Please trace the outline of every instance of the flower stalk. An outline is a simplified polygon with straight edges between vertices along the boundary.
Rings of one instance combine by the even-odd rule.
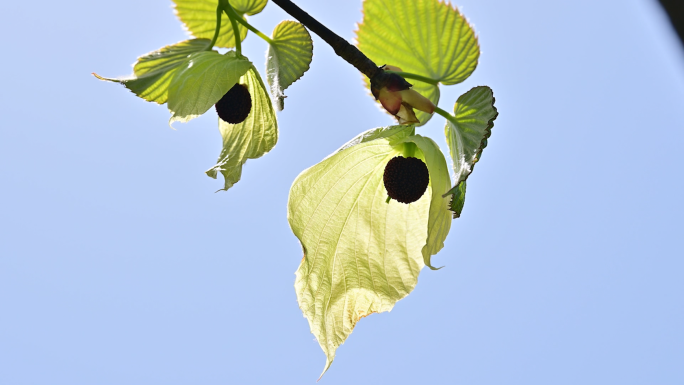
[[[241,56],[241,41],[239,29],[236,20],[237,14],[230,4],[228,0],[219,0],[219,7],[221,7],[228,17],[231,23],[234,34],[235,43],[235,47],[237,54]],[[219,25],[220,27],[220,20]]]
[[[222,15],[223,11],[223,7],[221,5],[219,0],[219,4],[217,5],[216,14],[217,19],[214,36],[213,37],[209,45],[206,50],[208,51],[212,50],[215,45],[217,40],[220,33]]]

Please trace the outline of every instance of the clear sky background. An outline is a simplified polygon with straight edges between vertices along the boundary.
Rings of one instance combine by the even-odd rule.
[[[168,0],[102,2],[37,0],[0,2],[2,44],[0,112],[0,384],[6,385],[295,384],[314,383],[326,360],[297,304],[293,284],[302,251],[285,218],[288,192],[294,177],[364,130],[393,123],[366,94],[361,76],[315,36],[312,69],[287,91],[286,109],[279,115],[280,141],[270,154],[246,164],[241,181],[228,192],[214,193],[223,183],[205,176],[222,148],[214,111],[171,131],[166,107],[144,102],[119,86],[98,81],[89,73],[113,76],[128,75],[137,56],[187,38]],[[463,84],[443,88],[440,106],[449,111],[460,94],[479,84],[493,87],[499,114],[488,146],[470,179],[464,215],[454,222],[445,247],[433,260],[442,271],[423,270],[415,291],[389,313],[375,314],[360,321],[321,383],[328,384],[660,384],[684,384],[684,181],[684,52],[655,0],[552,1],[460,0],[456,3],[475,26],[483,50],[478,68]],[[362,16],[360,0],[297,0],[299,5],[348,40]],[[250,21],[268,35],[280,20],[291,18],[271,3]],[[244,51],[263,73],[267,44],[250,34]],[[446,150],[441,116],[416,131],[433,138]]]

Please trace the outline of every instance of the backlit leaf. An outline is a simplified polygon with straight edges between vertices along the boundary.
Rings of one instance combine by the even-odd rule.
[[[418,135],[414,135],[406,138],[403,142],[411,142],[415,143],[425,156],[425,161],[428,166],[430,174],[430,184],[433,191],[428,222],[428,237],[426,245],[422,248],[422,253],[425,265],[434,270],[438,269],[431,265],[431,256],[436,254],[444,247],[443,243],[449,232],[451,225],[452,218],[449,209],[449,201],[443,195],[451,186],[448,167],[444,156],[436,143],[429,138]]]
[[[451,193],[452,195],[450,206],[450,210],[452,211],[454,218],[459,218],[462,212],[464,205],[465,201],[465,197],[467,185],[467,181],[463,180],[460,184],[458,184],[456,189],[453,189]]]
[[[231,124],[219,119],[219,127],[223,140],[223,148],[216,165],[206,172],[211,178],[216,178],[219,172],[224,176],[225,182],[223,190],[227,190],[240,180],[243,166],[248,159],[258,158],[271,150],[276,144],[278,137],[278,132],[276,116],[267,91],[256,69],[252,67],[240,78],[239,83],[246,85],[252,97],[252,109],[246,120],[238,124]]]
[[[309,33],[305,27],[298,22],[290,21],[284,21],[277,25],[273,32],[272,41],[269,45],[267,56],[267,77],[270,87],[272,95],[277,105],[279,110],[282,110],[284,96],[283,91],[302,76],[309,68],[313,54],[313,44]]]
[[[453,209],[458,209],[458,199],[461,194],[465,200],[465,183],[462,192],[458,191],[461,182],[465,181],[472,172],[475,164],[479,159],[483,150],[486,146],[487,140],[491,134],[491,129],[498,114],[497,110],[494,104],[495,100],[492,90],[486,86],[477,86],[459,97],[454,108],[454,115],[446,121],[445,133],[453,164],[454,178],[454,186],[447,194],[453,195],[452,202],[457,204]],[[460,211],[454,211],[455,218],[460,215]]]
[[[191,39],[167,46],[155,51],[149,53],[140,57],[134,65],[134,72],[132,76],[125,78],[105,78],[95,74],[98,79],[121,83],[138,96],[148,101],[161,104],[166,103],[168,96],[168,89],[173,77],[179,69],[183,68],[183,65],[191,54],[204,51],[209,48],[210,40],[204,39]]]
[[[295,288],[299,304],[327,358],[324,372],[328,369],[335,356],[336,349],[344,342],[360,319],[371,314],[391,310],[396,302],[408,295],[416,285],[418,275],[424,264],[424,253],[438,248],[443,236],[431,235],[433,206],[440,206],[434,213],[447,210],[447,200],[440,195],[450,184],[446,162],[438,147],[430,139],[411,135],[414,126],[394,126],[369,131],[354,139],[335,153],[300,174],[291,187],[288,205],[288,218],[291,228],[302,244],[304,257],[296,274]],[[383,176],[385,166],[392,157],[403,154],[407,142],[418,144],[414,156],[426,161],[430,174],[430,183],[426,192],[419,200],[408,205],[392,200],[386,204],[387,193],[384,187]]]
[[[230,0],[230,3],[237,13],[241,14],[254,15],[260,13],[264,9],[267,4],[268,0]]]
[[[216,9],[218,4],[218,0],[174,0],[176,13],[187,29],[194,36],[200,38],[212,39],[214,35],[216,24]],[[267,3],[267,0],[231,0],[230,3],[237,13],[242,16],[246,15],[253,15],[261,12]],[[229,18],[224,13],[221,20],[221,26],[219,36],[215,45],[224,48],[230,48],[235,47],[234,34]],[[247,29],[241,25],[238,25],[242,42],[247,34]]]
[[[168,107],[172,114],[170,123],[177,121],[186,122],[204,113],[224,96],[252,66],[251,62],[232,51],[222,55],[214,51],[206,51],[191,55],[172,80],[169,88]]]
[[[427,77],[446,85],[457,84],[469,77],[476,67],[479,57],[479,46],[474,31],[457,9],[451,5],[437,0],[365,0],[363,6],[364,18],[357,31],[358,48],[379,65],[387,64],[401,68],[403,71]],[[436,105],[440,97],[435,85],[412,79],[407,79],[415,88]],[[422,112],[417,112],[418,119],[424,124],[431,116]]]

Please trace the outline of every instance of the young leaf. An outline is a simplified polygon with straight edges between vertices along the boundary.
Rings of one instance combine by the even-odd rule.
[[[313,51],[313,44],[309,33],[305,27],[298,22],[290,21],[284,21],[277,25],[273,32],[272,42],[269,45],[267,56],[267,77],[273,97],[279,110],[283,109],[284,96],[283,91],[302,76],[308,70],[312,59]]]
[[[410,136],[414,126],[395,126],[368,131],[356,138],[320,163],[302,172],[292,185],[288,203],[288,218],[291,228],[302,244],[304,257],[296,274],[295,288],[300,307],[327,358],[324,373],[334,359],[336,350],[346,339],[360,319],[371,314],[391,310],[396,302],[408,295],[416,285],[418,275],[424,264],[424,252],[428,243],[439,243],[439,237],[432,236],[430,222],[432,206],[439,203],[446,211],[446,200],[439,195],[450,182],[444,157],[431,140],[416,136]],[[426,193],[416,202],[405,204],[392,200],[386,204],[387,193],[384,187],[383,176],[385,166],[392,157],[402,154],[406,141],[419,144],[414,156],[427,163],[430,174],[430,182]],[[445,170],[441,173],[437,171],[441,167]]]
[[[460,216],[459,199],[465,200],[465,183],[462,192],[458,191],[462,182],[472,173],[474,165],[478,161],[490,135],[494,120],[499,115],[494,104],[495,100],[492,90],[486,86],[477,86],[459,97],[454,108],[454,115],[446,121],[445,133],[453,164],[454,178],[454,187],[444,195],[452,195],[452,208],[455,217]]]
[[[214,35],[216,24],[216,9],[218,4],[218,0],[174,0],[176,13],[179,18],[184,24],[189,32],[194,36],[200,38],[212,39]],[[246,15],[253,15],[261,12],[267,3],[267,0],[231,0],[230,3],[237,13],[242,16]],[[220,31],[216,46],[224,48],[230,48],[235,47],[234,35],[231,23],[228,17],[222,17]],[[238,25],[241,41],[244,40],[247,34],[247,30],[244,26]]]
[[[203,39],[191,39],[167,46],[139,57],[133,68],[134,72],[132,76],[118,79],[106,78],[94,74],[98,79],[120,83],[137,95],[145,100],[161,104],[166,103],[168,96],[168,88],[175,73],[180,69],[191,54],[204,51],[208,48],[211,40]]]
[[[176,121],[186,122],[204,113],[224,96],[252,66],[251,62],[232,51],[222,55],[214,51],[206,51],[191,55],[183,67],[173,78],[169,87],[168,108],[173,113],[169,123]]]
[[[239,83],[247,86],[252,98],[252,108],[246,120],[238,124],[230,124],[219,119],[219,127],[223,140],[223,148],[216,165],[205,173],[216,180],[219,171],[224,176],[225,182],[223,190],[227,190],[240,180],[243,165],[249,159],[256,159],[268,152],[275,146],[278,136],[277,122],[275,113],[265,86],[255,68],[251,67],[240,79]]]
[[[449,4],[436,0],[365,0],[363,6],[364,18],[357,31],[358,48],[379,65],[387,64],[401,68],[403,71],[427,77],[446,85],[457,84],[469,77],[476,67],[479,57],[479,46],[474,31],[458,10]],[[407,79],[415,88],[437,105],[439,97],[437,86],[414,79]],[[429,114],[421,112],[416,114],[422,124],[431,118]]]

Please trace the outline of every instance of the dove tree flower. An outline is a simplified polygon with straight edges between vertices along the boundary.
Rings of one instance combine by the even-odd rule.
[[[283,91],[302,76],[308,70],[313,48],[310,35],[299,22],[285,21],[276,26],[272,38],[264,35],[245,20],[244,15],[257,15],[267,4],[267,0],[174,0],[177,15],[194,38],[171,45],[141,56],[133,66],[133,75],[122,78],[107,78],[94,74],[98,79],[120,83],[142,99],[160,104],[166,104],[171,114],[170,122],[186,122],[206,113],[214,106],[219,116],[218,122],[223,141],[223,148],[216,164],[205,173],[214,179],[221,173],[225,181],[223,190],[227,190],[240,180],[244,163],[249,159],[259,158],[274,148],[278,138],[278,129],[275,107],[282,109]],[[270,86],[266,87],[256,67],[241,51],[241,42],[246,38],[248,29],[269,43],[269,58],[267,76]],[[221,54],[213,48],[229,48],[228,52]],[[243,94],[242,98],[235,98],[236,92]]]
[[[382,71],[393,71],[382,77],[376,76],[371,82],[371,91],[373,95],[381,104],[386,111],[395,116],[400,124],[420,123],[413,110],[414,108],[432,115],[435,109],[435,106],[432,101],[422,95],[417,91],[411,88],[413,86],[395,72],[401,72],[400,68],[388,65],[382,67]]]
[[[458,98],[452,115],[439,107],[439,85],[453,85],[465,81],[475,69],[479,58],[479,47],[473,30],[456,8],[437,0],[365,0],[363,4],[364,18],[357,30],[358,49],[374,65],[365,65],[361,60],[347,59],[366,76],[366,85],[385,110],[396,117],[400,125],[370,130],[353,139],[339,150],[298,176],[291,189],[288,205],[288,217],[291,228],[302,244],[304,255],[296,274],[295,288],[300,307],[327,358],[324,373],[332,364],[339,346],[346,341],[360,319],[374,313],[388,311],[415,288],[419,273],[424,266],[434,269],[431,258],[442,249],[453,218],[460,216],[465,198],[465,183],[487,142],[497,113],[492,92],[488,87],[475,87]],[[383,174],[389,162],[398,156],[421,159],[430,171],[427,191],[417,200],[407,204],[388,198],[388,192],[383,185]],[[454,181],[452,185],[444,155],[433,140],[415,133],[417,127],[430,119],[434,112],[446,118],[445,133],[451,156]],[[296,9],[285,9],[308,27],[305,16],[301,20]],[[344,57],[347,50],[336,47],[335,52]],[[379,68],[373,63],[390,64]],[[279,4],[287,1],[273,0]]]

